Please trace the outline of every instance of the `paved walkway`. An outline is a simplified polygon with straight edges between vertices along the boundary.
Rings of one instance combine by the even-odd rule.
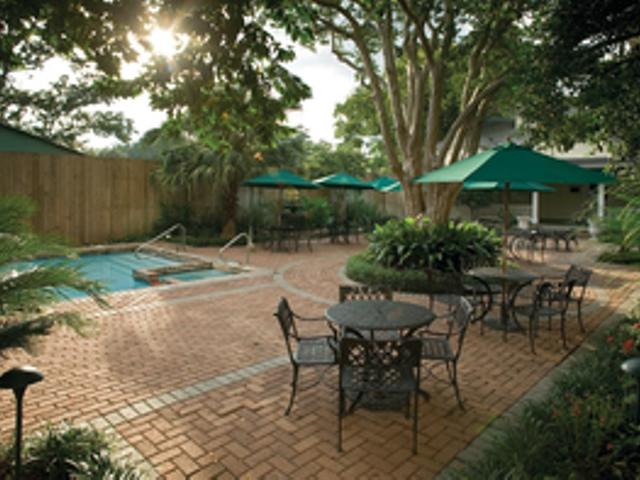
[[[497,332],[487,331],[483,337],[475,326],[468,335],[460,365],[460,383],[467,410],[458,410],[451,387],[427,377],[423,382],[432,398],[421,404],[419,455],[411,456],[411,423],[398,413],[359,411],[345,419],[344,454],[336,453],[336,410],[335,373],[330,373],[318,387],[300,393],[290,417],[283,416],[289,393],[290,370],[279,330],[272,313],[280,296],[288,296],[295,310],[309,316],[322,314],[327,305],[337,301],[337,285],[342,282],[341,271],[348,256],[362,249],[363,245],[340,246],[321,244],[314,251],[291,254],[255,251],[250,263],[262,268],[254,273],[225,280],[199,282],[173,288],[151,288],[110,296],[113,307],[103,312],[86,300],[72,304],[96,319],[97,331],[86,339],[62,330],[45,339],[36,358],[18,352],[0,362],[0,371],[17,364],[32,363],[44,372],[46,380],[28,390],[25,405],[26,426],[30,429],[63,419],[90,423],[113,434],[124,452],[148,470],[151,476],[166,478],[387,478],[431,478],[438,474],[489,425],[565,359],[568,353],[562,349],[558,331],[541,330],[536,357],[529,352],[527,338],[514,333],[505,344]],[[640,277],[639,271],[597,264],[589,295],[584,324],[590,332],[616,311]],[[592,265],[595,253],[592,245],[575,254],[557,253],[547,258],[547,265],[533,267],[548,273],[560,273],[573,258]],[[0,395],[0,436],[6,439],[13,429],[11,396]],[[569,341],[573,349],[584,340],[575,321],[569,321]],[[244,261],[244,249],[234,249],[227,256]],[[302,374],[303,383],[316,380],[313,371]],[[198,254],[216,256],[214,249],[197,249]],[[419,296],[405,296],[408,300],[423,303],[427,300]]]

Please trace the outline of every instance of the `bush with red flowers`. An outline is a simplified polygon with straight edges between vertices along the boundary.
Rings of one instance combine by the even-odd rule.
[[[632,412],[635,406],[635,381],[621,370],[620,365],[625,359],[640,355],[640,309],[611,328],[596,343],[596,349],[577,358],[566,372],[554,379],[554,384],[546,400],[528,404],[521,414],[510,422],[504,435],[498,436],[488,450],[474,462],[467,463],[463,469],[453,473],[450,477],[464,479],[487,478],[584,478],[637,479],[640,471],[640,424],[634,424]]]

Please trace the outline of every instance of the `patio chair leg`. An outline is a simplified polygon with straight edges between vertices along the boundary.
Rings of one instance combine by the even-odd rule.
[[[408,419],[410,418],[411,414],[411,395],[409,394],[408,393],[407,397],[405,413],[405,418]]]
[[[529,322],[529,339],[531,351],[534,354],[536,354],[535,347],[535,331],[534,333],[535,327],[535,319],[531,318]]]
[[[461,410],[465,410],[461,396],[457,380],[457,361],[455,361],[451,363],[453,363],[452,370],[452,374],[451,381],[453,385],[455,392],[456,397],[459,407]],[[448,366],[448,361],[447,364]]]
[[[290,400],[287,408],[285,411],[285,416],[288,416],[292,408],[296,393],[297,388],[298,374],[298,366],[294,364],[293,367],[292,380],[291,385],[292,389],[291,391]]]
[[[568,348],[566,339],[565,324],[566,319],[566,315],[564,312],[561,316],[561,335],[563,344],[563,348],[566,349]]]
[[[418,393],[417,390],[414,394],[414,408],[413,431],[413,446],[412,451],[414,455],[417,454],[417,446],[418,424]]]
[[[342,453],[342,424],[344,413],[345,408],[344,401],[344,390],[340,387],[338,398],[339,403],[338,408],[338,430],[337,451]]]
[[[577,303],[577,316],[579,325],[582,333],[585,333],[585,329],[582,318],[581,305],[581,303],[583,302],[579,301]]]

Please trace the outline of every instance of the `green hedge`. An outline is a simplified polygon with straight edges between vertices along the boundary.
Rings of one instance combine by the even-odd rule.
[[[599,261],[610,263],[628,265],[635,265],[640,266],[640,251],[624,251],[620,252],[605,252],[601,254],[598,258]]]
[[[385,287],[397,292],[420,293],[450,293],[457,288],[456,275],[433,271],[428,274],[427,271],[413,270],[400,270],[382,266],[371,261],[365,252],[353,256],[348,259],[345,270],[347,277],[354,281],[371,286]]]

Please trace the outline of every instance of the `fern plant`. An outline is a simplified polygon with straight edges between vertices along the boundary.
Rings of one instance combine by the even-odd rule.
[[[90,324],[77,313],[52,308],[64,295],[64,288],[72,288],[86,293],[92,297],[101,305],[107,305],[101,295],[102,289],[99,283],[84,279],[80,271],[67,265],[62,261],[54,265],[20,266],[19,262],[27,262],[42,254],[59,256],[70,255],[71,251],[53,239],[36,235],[31,232],[29,220],[34,211],[34,205],[28,198],[16,196],[0,197],[0,355],[10,349],[15,348],[29,349],[37,338],[47,335],[56,325],[66,325],[81,334],[86,332]]]

